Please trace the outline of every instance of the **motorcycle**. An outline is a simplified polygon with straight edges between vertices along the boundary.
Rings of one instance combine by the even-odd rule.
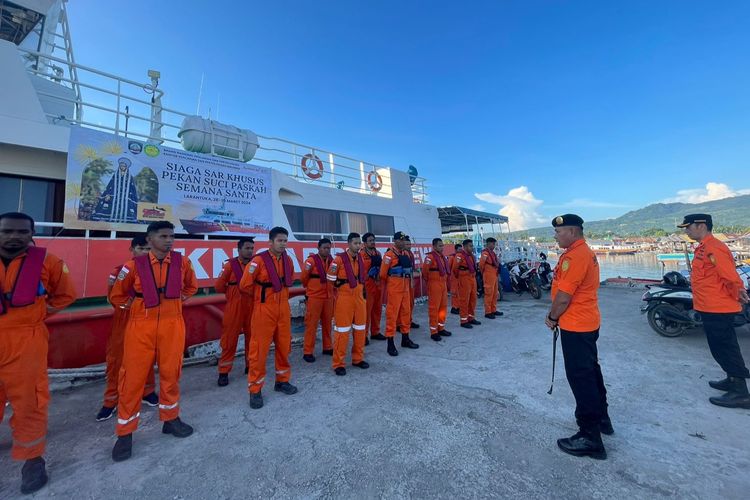
[[[658,334],[667,337],[678,337],[690,329],[702,326],[701,314],[693,309],[693,295],[689,280],[675,270],[665,274],[661,283],[657,285],[647,285],[648,290],[641,298],[646,303],[641,306],[641,313],[646,314],[649,325]],[[741,313],[736,314],[734,318],[734,326],[738,327],[750,322],[750,308],[746,303]]]
[[[542,289],[547,290],[551,289],[553,276],[553,271],[551,265],[547,261],[545,253],[540,253],[540,262],[537,268],[537,273],[539,277],[540,285]]]
[[[540,299],[542,294],[541,283],[535,267],[529,266],[526,262],[520,261],[515,261],[505,264],[509,271],[511,284],[512,289],[519,295],[524,291],[528,291],[535,299]]]

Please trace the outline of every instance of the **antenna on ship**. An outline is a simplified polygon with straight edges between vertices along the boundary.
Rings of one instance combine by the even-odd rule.
[[[199,88],[199,92],[197,102],[196,115],[200,115],[200,107],[203,88],[204,82],[205,72],[203,72],[201,76],[201,80]]]

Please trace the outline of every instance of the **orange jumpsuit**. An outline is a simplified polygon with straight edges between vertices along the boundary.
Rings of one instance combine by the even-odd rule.
[[[43,262],[40,282],[47,294],[36,297],[34,304],[22,307],[9,307],[5,314],[0,315],[0,422],[7,401],[14,411],[10,421],[13,442],[10,456],[16,460],[27,460],[44,455],[46,441],[49,395],[47,371],[48,333],[44,320],[48,313],[48,308],[61,309],[71,304],[77,297],[67,267],[58,257],[47,253]],[[16,257],[7,265],[0,259],[0,284],[5,292],[13,290],[26,253]]]
[[[449,257],[449,264],[450,276],[449,281],[451,297],[451,307],[458,309],[460,305],[460,291],[458,279],[452,271],[455,267],[455,254]]]
[[[128,261],[121,270],[110,294],[110,302],[116,307],[127,308],[129,304],[130,314],[125,333],[124,354],[119,377],[119,400],[116,432],[119,437],[135,432],[139,423],[142,391],[149,372],[156,361],[160,373],[159,416],[161,421],[173,420],[179,416],[180,379],[185,341],[185,325],[183,317],[183,301],[197,292],[197,280],[189,258],[176,254],[181,260],[181,298],[166,298],[163,294],[159,294],[160,303],[156,307],[146,308],[143,297],[132,297],[130,293],[143,294],[142,279],[139,275],[134,260]],[[148,255],[156,288],[166,287],[168,272],[174,254],[168,253],[161,263],[151,250]]]
[[[441,254],[440,255],[433,251],[428,253],[422,265],[422,273],[427,282],[429,326],[431,334],[437,334],[445,329],[448,301],[447,294],[449,271],[447,259]]]
[[[488,249],[484,249],[481,254],[480,258],[479,267],[482,275],[484,286],[484,306],[485,314],[491,314],[497,311],[498,292],[498,267],[499,263],[496,254]]]
[[[114,307],[111,332],[107,342],[106,351],[106,382],[103,405],[108,408],[113,408],[117,406],[118,402],[118,395],[119,375],[122,364],[124,347],[125,332],[129,316],[129,310],[116,307]],[[155,377],[153,365],[149,371],[143,391],[143,397],[155,391]],[[109,277],[108,290],[108,295],[110,294],[118,276],[122,266],[118,266],[112,272]]]
[[[457,277],[459,289],[459,299],[460,319],[461,325],[470,322],[474,319],[477,298],[477,288],[475,266],[474,264],[475,260],[473,255],[469,255],[465,251],[461,250],[455,256],[454,268],[452,272],[455,277]],[[473,272],[470,268],[474,268]]]
[[[421,279],[421,276],[417,276],[419,269],[415,264],[415,256],[411,250],[407,250],[411,263],[412,268],[414,273],[412,277],[410,288],[410,323],[414,322],[413,321],[413,315],[415,303],[415,287],[417,283],[417,280]]]
[[[407,251],[400,251],[395,248],[391,248],[386,251],[381,267],[380,278],[385,285],[386,293],[386,322],[385,337],[394,337],[397,325],[403,335],[410,333],[411,317],[410,297],[411,281],[411,273],[409,257]],[[402,274],[399,269],[408,269],[408,274]]]
[[[284,275],[282,257],[289,258],[285,255],[272,256],[276,274],[282,282],[282,289],[278,292],[267,286],[271,281],[269,272],[262,258],[256,255],[248,266],[240,283],[240,289],[248,293],[252,291],[254,301],[252,323],[252,335],[249,347],[249,359],[248,388],[250,393],[259,393],[263,387],[266,373],[266,361],[271,343],[275,344],[275,382],[289,382],[291,375],[289,356],[291,349],[291,316],[288,287],[284,286]]]
[[[302,269],[301,282],[306,289],[307,305],[305,319],[305,328],[303,354],[312,355],[314,351],[318,324],[321,323],[322,350],[326,351],[332,349],[331,333],[334,307],[334,297],[333,286],[328,280],[326,275],[332,262],[330,257],[326,259],[321,258],[325,274],[321,277],[313,256],[308,256]],[[321,279],[326,281],[321,283]]]
[[[359,279],[360,273],[360,259],[356,256],[352,257],[347,250],[344,252],[350,261],[356,285],[353,289],[348,282],[348,277],[342,256],[336,255],[327,275],[329,281],[336,284],[337,292],[334,314],[335,327],[334,344],[334,351],[332,363],[332,368],[345,367],[345,359],[348,348],[349,332],[353,330],[352,364],[364,361],[364,353],[366,330],[366,303],[364,295],[364,286]],[[366,276],[364,272],[364,262],[362,262],[362,277]]]
[[[366,300],[366,328],[365,335],[375,336],[380,334],[381,328],[383,297],[383,288],[382,283],[379,279],[379,272],[377,279],[369,276],[370,270],[373,264],[373,259],[382,261],[379,251],[375,250],[376,254],[370,255],[364,248],[361,252],[364,259],[365,265],[365,273],[367,277],[365,284]]]
[[[222,321],[222,335],[220,340],[221,356],[218,365],[218,373],[227,374],[231,372],[236,353],[237,345],[240,333],[244,333],[245,361],[247,367],[249,344],[251,333],[251,321],[253,309],[252,296],[248,293],[242,293],[239,288],[239,282],[248,264],[243,264],[240,259],[236,259],[242,271],[239,277],[235,276],[231,259],[225,263],[221,273],[214,286],[216,291],[225,294],[227,300]]]

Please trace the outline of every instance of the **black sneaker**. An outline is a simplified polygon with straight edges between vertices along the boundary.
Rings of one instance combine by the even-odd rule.
[[[219,386],[224,387],[222,386],[227,386],[229,383],[228,374],[224,373],[220,373],[218,377],[217,384]]]
[[[120,462],[129,459],[132,455],[132,434],[128,434],[123,436],[119,436],[112,450],[112,459],[116,462]]]
[[[460,309],[458,308],[451,308],[450,311],[451,315],[452,314],[458,315],[460,313]]]
[[[606,435],[610,435],[614,434],[614,431],[611,420],[608,416],[604,416],[600,422],[600,429],[601,433]]]
[[[470,329],[471,329],[474,327],[468,322],[464,323],[462,323],[461,322],[460,327]]]
[[[333,349],[329,349],[327,350],[322,350],[322,355],[326,355],[331,356],[333,355]]]
[[[449,331],[445,330],[442,330],[437,333],[441,336],[448,337],[452,335],[453,334]]]
[[[297,387],[293,385],[288,382],[276,382],[274,386],[274,391],[281,392],[287,395],[292,395],[298,392]]]
[[[495,319],[495,314],[493,313],[488,313],[490,314],[485,314],[484,317],[488,319]]]
[[[432,334],[430,337],[432,340],[437,342],[442,341],[442,338],[440,334],[438,333],[434,333],[436,334]]]
[[[371,340],[376,340],[381,341],[386,340],[386,337],[383,335],[379,333],[380,334],[372,335],[370,336]]]
[[[481,325],[481,322],[473,318],[469,321],[470,324],[475,325]]]
[[[190,436],[193,432],[193,427],[181,421],[179,417],[172,420],[166,421],[163,424],[162,433],[167,434],[171,434],[176,437],[182,438]]]
[[[303,356],[303,360],[309,363],[315,362],[316,359],[314,355],[308,354],[304,354]]]
[[[370,365],[365,361],[361,361],[357,363],[352,363],[352,367],[353,366],[363,369],[368,369]]]
[[[731,387],[731,382],[728,376],[725,379],[716,381],[708,381],[709,386],[713,388],[722,391],[726,391],[724,392],[730,391]]]
[[[411,330],[412,329],[416,329],[420,328],[420,325],[412,321],[410,325]]]
[[[394,337],[390,337],[386,340],[388,340],[387,347],[387,351],[390,356],[398,356],[398,352],[395,346]]]
[[[252,409],[259,409],[263,407],[263,398],[261,392],[257,392],[259,393],[251,393],[250,396],[249,400],[249,404]]]
[[[343,367],[338,367],[334,369],[336,376],[342,376],[346,375],[346,369]]]
[[[504,313],[499,311],[496,311],[493,313],[495,317],[499,317],[504,315]]]
[[[113,416],[115,411],[116,407],[111,408],[104,406],[99,410],[99,411],[97,415],[96,416],[96,421],[100,422],[103,421],[107,420]]]
[[[155,407],[159,405],[159,400],[157,394],[153,392],[144,396],[143,395],[142,401],[146,404],[151,407]]]
[[[48,482],[48,477],[45,465],[45,460],[41,457],[37,457],[32,459],[26,460],[22,468],[22,475],[21,494],[29,494],[39,490]]]
[[[594,436],[579,432],[569,438],[558,439],[557,443],[560,449],[566,453],[575,456],[587,456],[599,460],[607,459],[607,455],[598,433]]]

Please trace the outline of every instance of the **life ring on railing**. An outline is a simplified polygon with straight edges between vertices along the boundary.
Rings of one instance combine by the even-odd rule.
[[[367,183],[370,188],[374,192],[378,192],[382,189],[383,185],[382,177],[375,170],[368,172],[367,179]]]
[[[315,155],[311,154],[307,154],[302,157],[301,164],[302,169],[306,176],[311,179],[315,180],[321,178],[323,175],[324,169],[323,164],[320,158]],[[309,163],[313,163],[310,167]]]

